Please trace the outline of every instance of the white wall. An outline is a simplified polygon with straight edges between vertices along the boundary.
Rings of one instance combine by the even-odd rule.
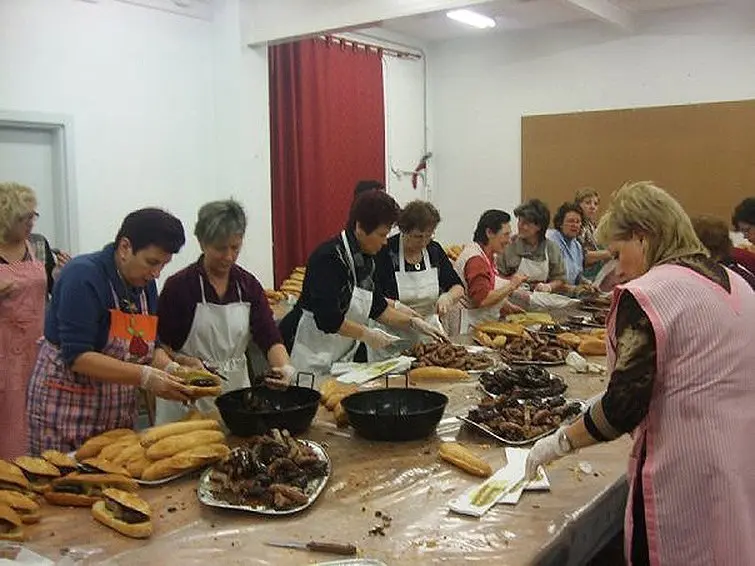
[[[750,12],[735,15],[723,8],[700,8],[665,12],[642,18],[634,35],[626,35],[598,22],[517,34],[499,34],[485,39],[449,41],[431,46],[429,51],[433,151],[436,157],[435,198],[445,218],[439,229],[439,237],[449,243],[468,241],[481,211],[494,207],[510,211],[520,202],[521,165],[520,120],[523,115],[754,98],[755,90],[753,59],[755,52],[755,19]]]
[[[187,245],[166,270],[165,276],[194,260],[199,250],[192,235],[197,208],[204,202],[234,195],[246,205],[251,225],[241,263],[259,275],[263,282],[271,281],[268,135],[267,130],[267,76],[265,55],[242,46],[240,0],[217,0],[215,20],[206,21],[110,0],[90,3],[73,0],[3,0],[0,4],[0,110],[64,114],[73,117],[77,203],[79,252],[92,251],[112,239],[124,215],[137,207],[152,205],[168,208],[183,220],[188,235]]]

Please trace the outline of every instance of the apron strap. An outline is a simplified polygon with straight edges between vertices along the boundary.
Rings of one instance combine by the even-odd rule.
[[[199,274],[199,279],[201,294],[202,303],[206,305],[206,300],[205,289],[202,276],[200,275]]]
[[[345,247],[346,254],[352,274],[355,287],[358,287],[358,283],[355,265],[350,246],[349,245],[345,229],[341,233],[341,238],[343,243]]]
[[[237,281],[236,283],[237,293],[238,295],[239,303],[242,303],[243,301],[242,294],[241,290],[240,285]]]

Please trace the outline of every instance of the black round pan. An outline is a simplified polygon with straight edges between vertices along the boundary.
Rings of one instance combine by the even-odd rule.
[[[343,399],[341,403],[349,418],[349,422],[358,434],[369,440],[404,441],[425,438],[433,433],[442,417],[449,398],[441,393],[422,389],[402,388],[387,388],[355,393]]]
[[[270,428],[286,429],[292,434],[298,434],[308,429],[317,411],[321,396],[318,391],[306,387],[290,386],[285,390],[275,390],[262,386],[253,388],[253,401],[256,410],[250,410],[248,402],[252,388],[245,388],[225,393],[216,399],[216,405],[225,423],[234,435],[245,437],[266,433]]]

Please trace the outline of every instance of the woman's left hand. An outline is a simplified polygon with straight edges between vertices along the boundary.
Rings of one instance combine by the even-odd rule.
[[[449,292],[445,292],[439,296],[435,306],[436,313],[440,316],[446,315],[454,303],[454,299]]]
[[[292,365],[288,364],[281,367],[275,367],[271,368],[271,372],[275,375],[276,379],[266,379],[265,384],[272,389],[287,389],[296,376],[297,371]]]
[[[443,330],[427,322],[419,317],[415,317],[410,320],[410,325],[412,329],[433,339],[439,342],[443,342],[448,343],[450,340]]]
[[[544,283],[539,283],[535,286],[534,290],[535,292],[550,293],[552,292],[552,287],[550,284]]]
[[[55,261],[58,267],[62,267],[68,263],[71,259],[71,256],[66,252],[61,250],[57,250],[54,253],[55,257]]]

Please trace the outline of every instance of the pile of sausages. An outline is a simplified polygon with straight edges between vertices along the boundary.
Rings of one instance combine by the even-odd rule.
[[[484,354],[470,354],[464,346],[451,344],[429,343],[418,343],[406,351],[405,355],[414,357],[413,368],[432,366],[458,369],[468,371],[477,371],[490,368],[494,361]]]

